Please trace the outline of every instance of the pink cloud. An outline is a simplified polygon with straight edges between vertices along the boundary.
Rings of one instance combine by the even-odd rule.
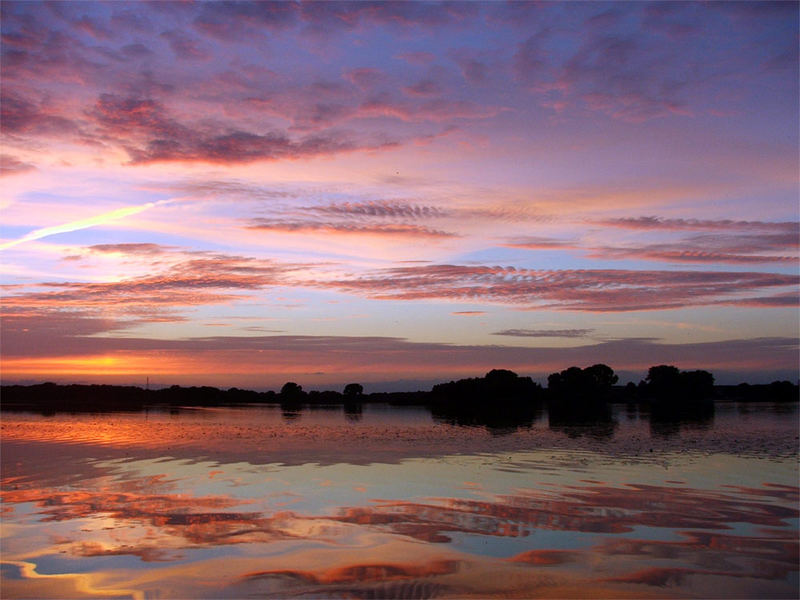
[[[798,261],[797,251],[800,246],[800,232],[795,224],[794,231],[784,223],[762,224],[749,223],[723,227],[713,233],[696,234],[671,243],[648,244],[629,247],[600,247],[591,249],[588,256],[607,258],[628,258],[672,262],[707,263],[756,264],[775,263],[793,263]],[[744,229],[747,233],[737,233],[726,229]],[[775,254],[780,252],[787,252],[791,254]]]
[[[29,291],[5,296],[3,309],[28,309],[36,311],[102,310],[118,315],[159,315],[165,309],[224,303],[241,298],[240,293],[286,282],[285,276],[297,267],[280,265],[265,260],[219,255],[194,256],[189,252],[181,261],[153,274],[121,281],[97,283],[70,282],[64,283],[42,283],[35,286],[46,291]],[[165,252],[164,247],[146,244],[95,246],[94,251],[107,252],[124,252],[129,254],[150,256]]]
[[[735,221],[731,220],[706,220],[679,218],[668,219],[655,216],[643,216],[638,217],[610,219],[598,221],[600,225],[636,230],[718,230],[729,231],[734,230],[771,231],[800,234],[800,225],[796,222]]]
[[[0,154],[0,177],[15,175],[36,170],[36,167],[32,164],[24,162],[16,157],[4,154]]]
[[[407,300],[444,299],[478,301],[516,305],[522,307],[597,312],[618,312],[702,306],[758,293],[765,289],[795,286],[800,280],[797,276],[752,272],[589,270],[571,270],[555,271],[520,269],[512,267],[479,267],[452,265],[432,265],[389,269],[360,277],[329,282],[320,285],[379,299]]]
[[[658,245],[639,248],[602,248],[592,250],[588,255],[593,258],[632,259],[665,262],[696,263],[707,263],[718,264],[722,263],[741,264],[796,263],[798,259],[794,256],[761,255],[757,254],[739,254],[707,251],[699,249],[681,249],[680,245]]]
[[[352,203],[348,202],[318,206],[304,207],[300,210],[327,215],[351,217],[406,218],[417,219],[438,218],[448,216],[449,211],[436,206],[429,206],[391,201],[377,201],[371,202]]]
[[[145,255],[149,256],[161,254],[165,254],[174,250],[175,246],[168,246],[152,243],[117,243],[115,244],[96,244],[88,247],[89,251],[100,253],[119,253],[127,255]]]
[[[77,133],[78,125],[70,119],[62,115],[58,111],[42,102],[41,103],[18,93],[12,87],[5,85],[0,98],[0,119],[2,120],[4,133],[16,135],[37,135],[46,136]]]
[[[580,248],[575,242],[571,242],[555,239],[540,237],[526,237],[511,242],[505,245],[510,247],[534,250],[570,249]]]
[[[291,222],[266,219],[256,219],[247,228],[252,230],[263,231],[278,231],[288,233],[302,233],[317,232],[329,234],[358,234],[390,236],[437,238],[455,237],[456,234],[412,224],[377,224],[327,223],[311,221],[295,221]]]
[[[505,246],[534,250],[565,249],[584,251],[589,258],[641,260],[663,262],[708,264],[742,264],[794,263],[798,260],[797,251],[800,246],[800,224],[788,222],[753,222],[724,220],[662,219],[655,217],[641,217],[598,221],[603,226],[646,232],[705,231],[670,242],[654,243],[633,243],[623,246],[603,246],[584,244],[578,241],[566,241],[536,237],[522,238],[508,242]]]

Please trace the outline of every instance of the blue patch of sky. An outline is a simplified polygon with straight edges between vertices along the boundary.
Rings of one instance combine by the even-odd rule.
[[[596,268],[596,260],[582,258],[579,251],[552,250],[531,250],[503,247],[491,247],[452,256],[447,262],[467,265],[471,264],[513,266],[519,268],[542,270],[559,269]]]
[[[531,250],[497,247],[492,247],[454,256],[448,261],[457,264],[475,264],[508,266],[536,270],[563,270],[573,269],[602,270],[606,269],[619,270],[658,271],[662,270],[675,271],[751,272],[756,271],[765,271],[789,275],[797,273],[797,264],[792,262],[756,263],[745,263],[703,262],[699,263],[672,261],[653,261],[630,259],[606,259],[588,256],[589,250],[572,249],[566,250]],[[777,256],[790,253],[776,252]]]
[[[8,241],[20,238],[38,228],[32,228],[28,226],[4,225],[0,229],[0,237]]]
[[[76,247],[86,247],[101,244],[150,243],[171,246],[191,248],[195,247],[196,241],[192,238],[171,234],[164,234],[149,230],[145,233],[134,229],[112,228],[94,226],[87,228],[63,233],[53,234],[40,239],[43,243],[49,241],[61,244],[72,245]],[[207,244],[204,249],[213,249],[214,244]],[[32,231],[28,228],[25,233]],[[124,219],[118,222],[124,223]],[[218,248],[223,249],[223,245]]]

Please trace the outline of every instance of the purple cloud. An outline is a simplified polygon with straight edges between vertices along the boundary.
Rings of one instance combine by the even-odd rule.
[[[172,118],[164,105],[152,99],[122,97],[105,93],[98,100],[95,106],[87,115],[97,122],[103,139],[120,144],[125,148],[133,163],[141,164],[168,161],[202,161],[218,163],[244,163],[259,160],[277,160],[334,154],[367,148],[374,149],[394,145],[391,141],[359,142],[332,131],[293,139],[282,131],[273,131],[262,134],[203,125],[189,125]]]
[[[206,50],[204,50],[198,40],[179,30],[170,30],[162,33],[161,36],[167,40],[172,50],[178,58],[185,60],[206,60],[212,55]]]
[[[424,79],[410,86],[405,87],[404,90],[408,95],[415,96],[435,96],[440,95],[444,91],[441,85],[436,81],[429,79]]]
[[[4,133],[15,135],[40,135],[45,136],[77,133],[78,127],[73,121],[58,114],[55,110],[44,104],[19,94],[5,85],[3,90],[0,94],[0,117],[2,121]]]

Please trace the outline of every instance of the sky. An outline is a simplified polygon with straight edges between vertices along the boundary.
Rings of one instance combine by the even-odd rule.
[[[544,382],[549,372],[602,362],[636,383],[656,364],[710,370],[721,384],[799,378],[798,3],[794,2],[580,2],[200,2],[2,2],[0,240],[2,382],[112,383],[277,389],[288,380],[310,389],[332,389],[359,381],[367,392],[426,389],[434,383],[505,368]]]

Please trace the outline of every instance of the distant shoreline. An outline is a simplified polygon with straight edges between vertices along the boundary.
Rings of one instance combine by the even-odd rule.
[[[341,406],[355,410],[364,404],[389,404],[443,409],[454,415],[465,413],[506,411],[544,405],[554,408],[565,402],[574,409],[571,396],[565,400],[552,390],[534,384],[523,393],[502,394],[476,388],[472,395],[461,390],[451,395],[439,388],[465,383],[482,382],[481,378],[434,386],[431,391],[358,393],[351,392],[347,394],[335,391],[301,391],[300,385],[293,394],[272,391],[260,392],[235,388],[222,389],[208,386],[174,386],[154,390],[140,387],[100,384],[63,384],[47,383],[27,385],[0,385],[0,411],[31,411],[64,412],[138,410],[154,407],[189,407],[254,405],[279,405],[285,409],[298,409],[316,406]],[[799,402],[798,385],[787,381],[764,384],[715,385],[710,393],[699,399],[704,404],[723,402]],[[639,387],[629,384],[625,386],[610,386],[600,394],[594,394],[587,403],[595,408],[610,404],[634,404],[661,405],[657,398]],[[586,413],[587,402],[585,398],[575,410]]]

